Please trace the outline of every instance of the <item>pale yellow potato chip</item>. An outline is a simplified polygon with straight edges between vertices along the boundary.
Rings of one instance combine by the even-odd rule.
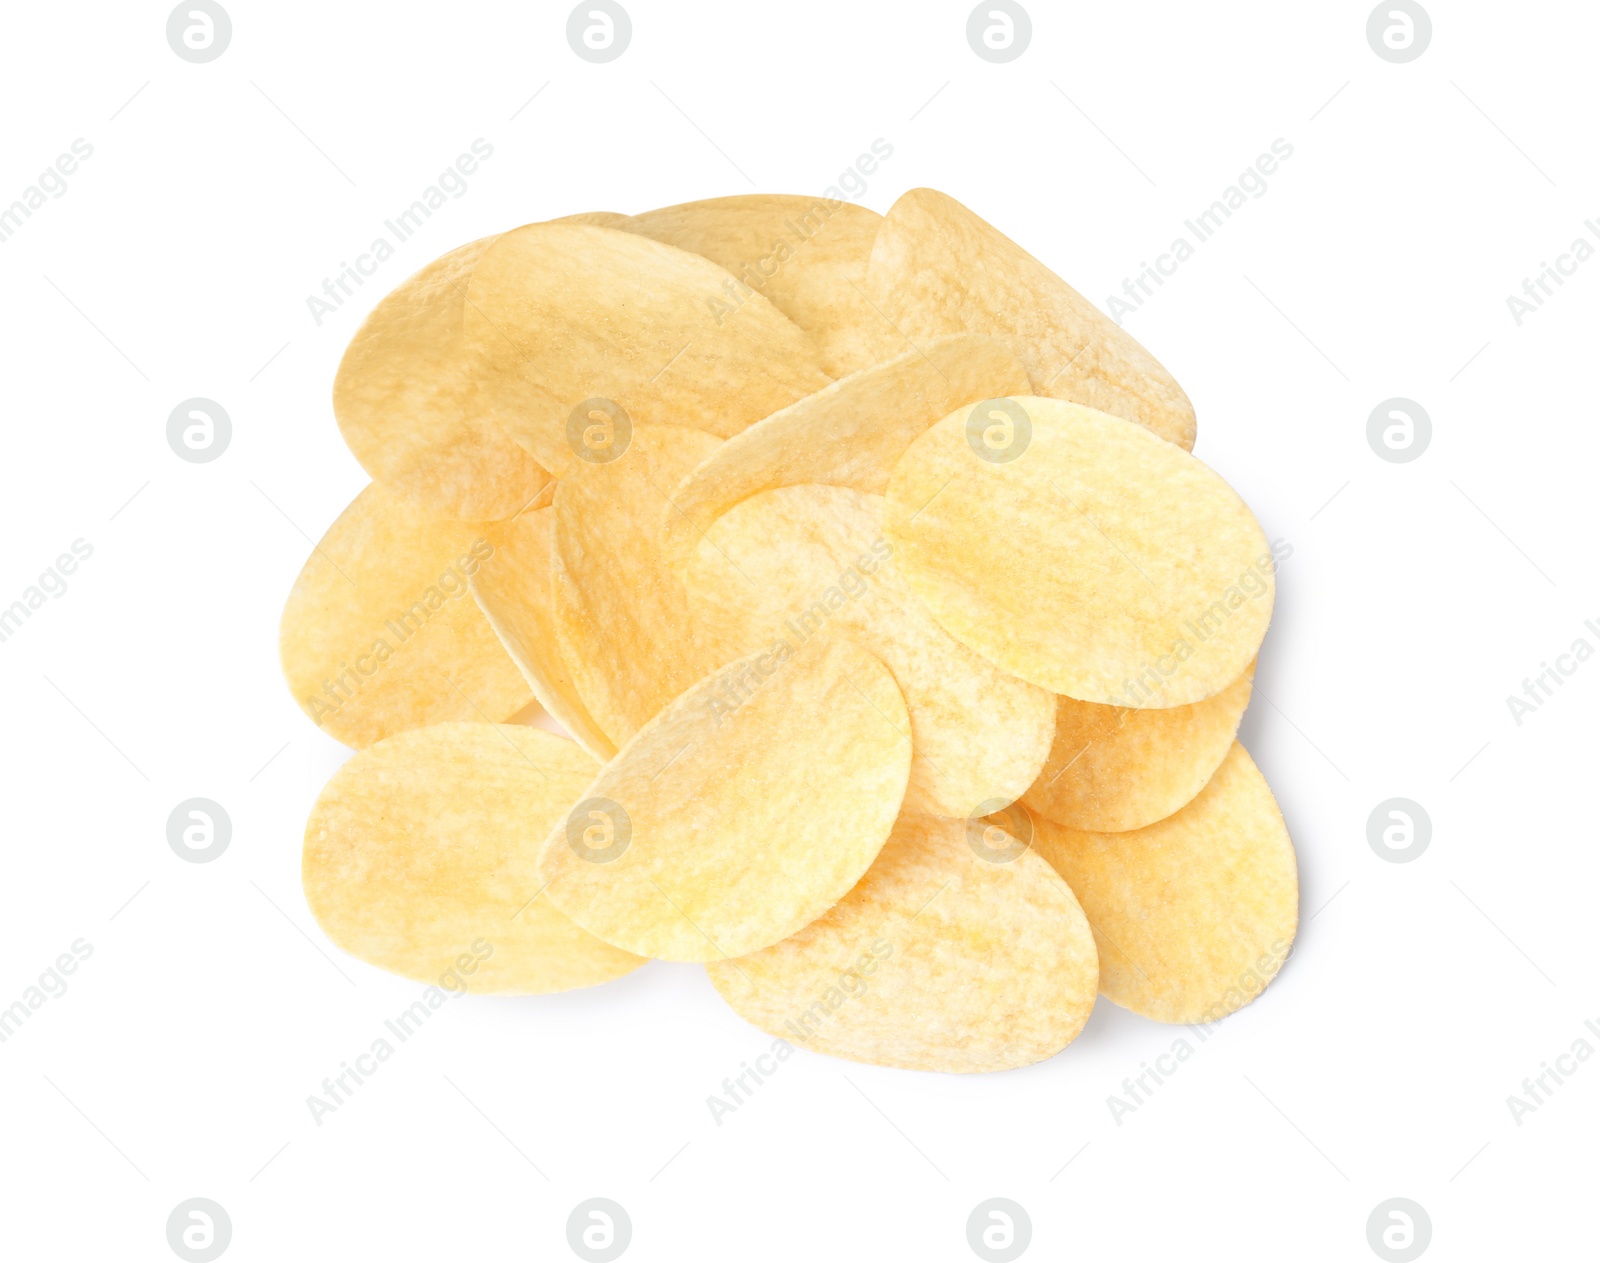
[[[592,718],[566,667],[557,630],[551,577],[554,522],[554,507],[544,507],[484,528],[494,552],[469,580],[474,599],[542,706],[597,760],[607,761],[616,753],[616,746]]]
[[[965,331],[1006,338],[1032,379],[1033,393],[1073,401],[1134,421],[1187,450],[1193,447],[1195,432],[1194,408],[1176,381],[1139,343],[1025,250],[949,196],[927,188],[906,192],[890,210],[877,235],[867,273],[866,295],[912,345],[953,332]]]
[[[591,985],[626,974],[645,962],[585,933],[541,897],[534,840],[560,819],[595,774],[599,765],[571,741],[518,724],[448,723],[397,734],[353,756],[330,780],[314,806],[306,828],[302,870],[307,903],[328,937],[352,955],[389,971],[453,991],[486,994],[538,994]]]
[[[669,701],[736,654],[722,651],[722,639],[713,629],[694,625],[683,585],[661,557],[658,525],[672,488],[715,449],[719,439],[680,426],[638,426],[623,454],[603,464],[578,463],[558,484],[553,506],[552,609],[566,670],[588,713],[614,746],[620,747]]]
[[[1026,373],[998,342],[971,334],[942,338],[844,378],[762,420],[725,442],[673,492],[673,502],[663,521],[663,546],[673,566],[681,568],[716,518],[742,500],[771,488],[807,483],[832,484],[881,495],[897,460],[915,438],[958,406],[1028,389]]]
[[[1136,709],[1099,705],[1058,697],[1054,739],[1047,763],[1022,800],[1033,810],[1071,828],[1101,832],[1136,830],[1168,816],[1190,802],[1206,784],[1230,749],[1251,695],[1254,662],[1238,680],[1213,696],[1187,706],[1165,709]]]
[[[734,279],[708,259],[633,233],[587,224],[531,224],[502,234],[473,269],[468,298],[465,339],[484,408],[536,459],[556,474],[625,440],[626,429],[646,424],[679,424],[725,437],[828,384],[806,335],[760,294],[742,294]]]
[[[641,730],[605,768],[544,843],[538,863],[555,906],[591,933],[637,955],[701,962],[753,951],[789,936],[837,902],[862,876],[890,833],[905,793],[910,761],[906,710],[889,671],[869,653],[843,640],[820,636],[792,653],[785,647],[735,663],[697,683]]]
[[[589,212],[581,212],[547,221],[551,223],[573,223],[627,230],[632,222],[632,218],[626,214],[604,211],[593,211]]]
[[[471,272],[495,238],[484,238],[449,252],[403,282],[377,304],[349,344],[335,379],[332,404],[345,442],[373,479],[430,513],[476,521],[506,519],[524,507],[549,480],[547,472],[480,409],[476,385],[461,345],[463,314]]]
[[[638,214],[622,227],[710,259],[746,286],[762,294],[815,340],[823,370],[838,378],[896,354],[903,345],[885,319],[867,302],[864,291],[867,265],[882,216],[864,207],[819,196],[756,194],[701,200]]]
[[[947,631],[1010,673],[1076,700],[1119,706],[1169,708],[1201,701],[1236,681],[1256,654],[1270,620],[1275,584],[1272,552],[1248,507],[1217,474],[1181,449],[1124,420],[1056,399],[1025,397],[994,400],[951,414],[917,439],[897,464],[887,491],[886,533],[908,583]]]
[[[738,1013],[757,1027],[793,1045],[853,1060],[898,1068],[962,1073],[1001,1070],[1031,1064],[1053,1056],[1078,1035],[1096,1002],[1097,966],[1095,942],[1074,894],[1046,863],[994,828],[981,838],[982,822],[905,815],[864,877],[838,904],[791,937],[755,953],[706,966],[715,987]]]
[[[716,522],[697,550],[685,578],[697,624],[718,628],[742,654],[783,642],[796,647],[822,632],[843,634],[879,658],[895,677],[910,717],[913,756],[906,810],[956,817],[986,815],[1017,799],[1036,778],[1050,748],[1056,701],[1047,691],[1006,674],[941,629],[903,582],[882,529],[883,499],[848,488],[809,484],[781,488],[746,499]]]
[[[469,579],[494,552],[483,525],[428,516],[380,486],[371,483],[340,515],[308,557],[285,604],[280,626],[280,657],[292,694],[315,723],[348,746],[363,747],[397,732],[451,720],[504,721],[527,706],[534,697],[469,594]]]
[[[1290,952],[1298,924],[1298,880],[1295,854],[1280,811],[1267,784],[1243,747],[1235,743],[1207,785],[1190,804],[1166,819],[1137,831],[1109,834],[1075,831],[1035,814],[1033,845],[1071,885],[1089,920],[1099,949],[1101,990],[1118,1005],[1159,1021],[1192,1023],[1216,1020],[1254,999],[1274,977]]]

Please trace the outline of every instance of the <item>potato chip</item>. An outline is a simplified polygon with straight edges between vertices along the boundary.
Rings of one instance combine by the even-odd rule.
[[[889,834],[905,793],[910,763],[906,710],[888,669],[865,651],[842,640],[820,637],[792,652],[785,647],[740,661],[707,677],[676,699],[619,752],[545,841],[539,863],[555,906],[591,933],[635,954],[700,962],[757,950],[792,934],[839,900],[864,873]]]
[[[767,489],[805,483],[833,484],[879,495],[885,490],[892,468],[913,440],[957,406],[1028,389],[1025,371],[997,341],[972,335],[954,335],[846,377],[752,425],[722,445],[673,492],[673,503],[663,522],[663,546],[673,566],[681,567],[715,519],[740,501]]]
[[[1099,951],[1101,990],[1115,1003],[1158,1021],[1191,1023],[1215,1020],[1243,1006],[1266,987],[1289,954],[1298,923],[1297,860],[1281,814],[1268,786],[1244,748],[1236,743],[1204,789],[1188,806],[1162,821],[1137,831],[1109,834],[1076,831],[1034,814],[1034,846],[1070,884],[1089,919]]]
[[[605,211],[579,212],[545,222],[561,224],[573,223],[627,230],[632,222],[632,218],[626,214]]]
[[[912,345],[946,334],[964,331],[1005,338],[1032,378],[1034,394],[1066,399],[1133,421],[1187,450],[1193,447],[1195,432],[1194,408],[1175,380],[1139,343],[1031,255],[951,197],[927,188],[906,192],[891,209],[877,235],[867,272],[866,295]]]
[[[399,285],[373,309],[345,351],[334,384],[334,410],[346,444],[373,478],[428,513],[477,521],[510,518],[550,480],[546,471],[479,408],[477,389],[461,347],[462,319],[471,272],[495,238],[484,238],[447,253]]]
[[[310,908],[329,938],[356,957],[397,974],[455,991],[489,994],[537,994],[587,986],[626,974],[645,962],[583,932],[542,897],[531,842],[561,818],[599,768],[575,743],[529,727],[477,723],[448,723],[395,735],[350,758],[323,790],[306,824],[302,880]]]
[[[1272,612],[1274,561],[1261,529],[1241,499],[1213,471],[1177,447],[1126,421],[1060,400],[1024,397],[994,400],[951,414],[914,442],[895,468],[887,493],[886,531],[902,574],[945,629],[1003,669],[1061,695],[1104,705],[1167,708],[1186,705],[1220,692],[1242,674],[1262,641]]]
[[[748,498],[718,520],[701,543],[685,578],[698,623],[719,628],[740,653],[749,653],[782,642],[796,647],[823,631],[844,635],[879,658],[895,677],[910,717],[913,759],[905,809],[955,817],[989,814],[1019,797],[1035,779],[1050,749],[1056,703],[1048,692],[1002,672],[941,629],[904,584],[882,530],[883,498],[842,487],[798,484]]]
[[[646,212],[619,226],[705,257],[766,298],[815,340],[823,370],[836,377],[852,373],[900,352],[903,344],[886,321],[865,299],[866,268],[882,216],[864,207],[823,197],[755,194],[697,201]]]
[[[474,719],[493,723],[510,718],[534,700],[531,692],[469,594],[468,581],[493,551],[483,525],[427,516],[375,483],[358,495],[323,536],[304,565],[286,603],[280,625],[280,657],[292,694],[315,723],[348,746],[363,747],[396,732],[451,720]]]
[[[706,966],[715,987],[740,1015],[770,1035],[819,1052],[877,1065],[958,1073],[999,1070],[1028,1065],[1053,1056],[1077,1036],[1094,1006],[1097,986],[1096,947],[1084,914],[1072,892],[1044,861],[992,826],[980,837],[981,822],[905,815],[862,880],[833,908],[791,937],[752,954]]]
[[[557,632],[551,576],[554,521],[554,509],[546,506],[509,521],[485,526],[485,534],[494,551],[469,580],[474,599],[542,706],[596,759],[607,762],[616,752],[616,746],[590,715],[566,667]]]
[[[559,483],[553,505],[552,608],[566,670],[589,714],[614,745],[620,747],[669,701],[734,656],[709,629],[693,626],[685,588],[661,557],[658,526],[671,489],[717,447],[717,438],[679,426],[638,426],[625,452],[603,464],[580,463]]]
[[[708,260],[631,232],[571,223],[526,225],[499,236],[473,269],[466,315],[466,341],[484,406],[518,443],[555,474],[626,443],[626,430],[644,424],[680,424],[725,437],[828,384],[805,334],[758,293],[744,293],[734,278]]]
[[[1031,809],[1071,828],[1099,832],[1136,830],[1168,816],[1190,802],[1210,779],[1230,749],[1251,694],[1254,662],[1242,676],[1216,695],[1191,705],[1168,709],[1130,709],[1057,698],[1054,742],[1044,769],[1022,799]]]

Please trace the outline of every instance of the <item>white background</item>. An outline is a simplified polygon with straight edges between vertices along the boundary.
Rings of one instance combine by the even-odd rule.
[[[966,1215],[991,1195],[1019,1201],[1034,1224],[1029,1258],[1366,1259],[1368,1212],[1396,1195],[1426,1207],[1436,1259],[1590,1257],[1600,1057],[1517,1126],[1505,1099],[1600,1019],[1595,929],[1594,712],[1600,662],[1588,664],[1519,728],[1504,700],[1600,616],[1594,573],[1596,260],[1518,328],[1504,300],[1598,215],[1594,6],[1433,3],[1433,45],[1406,66],[1381,61],[1366,44],[1366,3],[1033,4],[1033,44],[1015,63],[986,64],[966,44],[966,3],[630,3],[633,45],[609,66],[581,62],[566,45],[566,3],[230,3],[232,46],[207,66],[172,54],[163,4],[7,5],[0,34],[0,205],[82,136],[95,154],[0,250],[4,423],[0,604],[9,604],[78,537],[94,555],[0,650],[6,804],[0,1006],[82,937],[94,955],[0,1050],[0,1239],[15,1258],[169,1260],[165,1218],[186,1197],[219,1201],[234,1223],[228,1259],[567,1259],[566,1215],[591,1195],[620,1201],[634,1222],[629,1259],[968,1259]],[[1271,535],[1292,542],[1244,739],[1278,793],[1301,857],[1303,932],[1284,974],[1119,1126],[1105,1100],[1185,1032],[1101,1004],[1082,1038],[1052,1062],[996,1076],[954,1077],[875,1069],[800,1052],[719,1128],[705,1098],[770,1042],[724,1007],[697,966],[657,964],[586,994],[455,1002],[319,1127],[304,1102],[421,990],[345,956],[321,936],[299,892],[300,833],[312,798],[347,753],[297,711],[276,666],[277,615],[308,547],[366,480],[336,433],[328,393],[342,346],[383,291],[450,246],[530,220],[753,191],[819,192],[879,136],[894,147],[862,200],[878,211],[921,184],[955,194],[1101,304],[1280,136],[1295,150],[1276,176],[1126,324],[1182,381],[1199,411],[1198,454],[1234,482]],[[479,136],[495,154],[358,297],[317,328],[304,301]],[[215,464],[184,464],[165,443],[167,412],[191,395],[223,403],[235,437]],[[188,865],[167,848],[167,813],[193,795],[223,803],[235,833],[219,861]],[[1433,819],[1432,846],[1411,864],[1386,863],[1367,845],[1367,815],[1393,795],[1418,800]],[[1422,459],[1390,465],[1366,445],[1367,414],[1392,395],[1421,402],[1435,430]]]

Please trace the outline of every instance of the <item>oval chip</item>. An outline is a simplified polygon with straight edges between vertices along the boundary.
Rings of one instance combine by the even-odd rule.
[[[485,410],[547,469],[562,475],[580,459],[605,458],[632,425],[680,424],[725,437],[828,384],[806,335],[760,294],[743,288],[710,260],[631,232],[586,224],[546,223],[520,227],[498,237],[472,270],[464,338]]]
[[[888,669],[865,651],[840,639],[819,638],[793,652],[785,646],[717,671],[676,699],[622,749],[545,840],[538,862],[555,905],[590,933],[635,954],[699,962],[755,951],[792,934],[838,901],[863,874],[889,834],[905,793],[911,759],[905,707]]]
[[[957,406],[1028,389],[1026,372],[996,340],[970,335],[954,335],[851,375],[760,421],[724,443],[673,492],[673,505],[663,519],[663,546],[670,563],[681,569],[714,521],[740,501],[767,489],[807,483],[834,484],[873,494],[883,494],[894,466],[913,440]]]
[[[563,816],[599,766],[573,742],[524,726],[450,722],[399,734],[356,754],[333,776],[318,798],[307,824],[302,867],[307,902],[326,935],[352,955],[389,971],[451,990],[487,994],[539,994],[586,986],[624,975],[645,962],[580,930],[541,896],[533,842]]]
[[[845,635],[879,658],[895,677],[910,718],[913,759],[906,809],[953,817],[988,814],[1017,799],[1036,778],[1050,748],[1056,703],[1048,692],[1005,673],[942,630],[904,583],[882,530],[883,499],[847,488],[809,484],[781,488],[748,498],[718,520],[698,547],[685,580],[698,624],[717,627],[745,654],[781,641],[795,647],[825,630]]]
[[[1136,340],[1026,251],[947,194],[917,188],[904,194],[891,208],[878,233],[867,272],[866,296],[912,342],[963,331],[1004,338],[1027,368],[1036,394],[1073,401],[1133,421],[1188,451],[1196,440],[1194,407],[1171,374]]]
[[[554,507],[543,507],[506,522],[487,525],[484,530],[494,552],[469,580],[475,601],[542,706],[597,760],[607,761],[616,753],[616,746],[591,716],[566,666],[560,646],[555,614],[552,582]]]
[[[1132,832],[1108,834],[1075,831],[1034,814],[1034,846],[1070,884],[1089,919],[1100,952],[1100,987],[1114,1003],[1161,1022],[1209,1022],[1233,1012],[1260,994],[1290,953],[1298,922],[1297,860],[1284,821],[1268,785],[1243,747],[1235,743],[1213,777],[1192,803],[1163,821]]]
[[[753,194],[701,200],[642,213],[617,226],[706,257],[765,298],[814,338],[823,370],[836,377],[852,373],[899,352],[905,343],[864,297],[867,265],[882,217],[865,207],[820,196]]]
[[[506,519],[521,510],[549,479],[548,472],[480,409],[477,388],[461,344],[464,310],[470,277],[480,258],[496,239],[490,237],[456,248],[408,278],[378,303],[348,345],[335,379],[332,406],[347,446],[374,480],[415,503],[422,511],[476,521]]]
[[[1168,709],[1130,709],[1057,698],[1054,742],[1043,770],[1022,799],[1029,808],[1073,829],[1116,833],[1140,828],[1169,816],[1190,802],[1210,779],[1230,749],[1251,695],[1254,662],[1242,676],[1218,694],[1191,705]]]
[[[719,439],[681,426],[639,426],[622,454],[604,463],[579,462],[558,484],[553,503],[552,610],[566,669],[586,709],[613,745],[619,748],[670,700],[737,654],[722,651],[718,629],[694,625],[683,584],[661,556],[659,527],[671,490],[717,447]]]
[[[1071,890],[1044,861],[1018,844],[995,847],[970,832],[982,822],[903,815],[867,874],[835,907],[788,939],[738,959],[707,964],[712,982],[734,1010],[761,1030],[796,1045],[851,1060],[899,1068],[963,1073],[1009,1069],[1051,1058],[1078,1035],[1094,1006],[1097,986],[1097,950],[1088,923]]]
[[[1060,400],[1026,397],[991,400],[947,416],[912,444],[893,471],[887,494],[886,531],[908,583],[947,631],[1003,669],[1068,698],[1114,706],[1169,708],[1201,701],[1236,681],[1254,657],[1270,620],[1274,590],[1273,554],[1249,508],[1219,476],[1189,454],[1128,421]]]
[[[292,693],[312,720],[337,739],[358,749],[399,731],[451,720],[477,719],[496,722],[510,718],[532,701],[534,696],[469,594],[469,580],[493,551],[482,525],[428,516],[377,484],[371,484],[342,512],[306,560],[285,605],[280,624],[280,658]]]

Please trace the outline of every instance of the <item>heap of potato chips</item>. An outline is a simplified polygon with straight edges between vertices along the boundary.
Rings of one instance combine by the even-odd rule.
[[[740,1015],[787,1043],[882,1065],[953,1071],[1008,1069],[1050,1057],[1079,1034],[1097,995],[1167,1023],[1215,1020],[1259,994],[1286,957],[1298,923],[1296,859],[1272,793],[1235,737],[1274,600],[1274,554],[1241,498],[1190,453],[1196,429],[1185,393],[1147,352],[1035,259],[948,196],[917,189],[883,215],[829,199],[759,195],[532,224],[452,250],[388,294],[351,341],[333,390],[343,437],[372,478],[307,559],[282,616],[281,653],[293,694],[320,727],[357,750],[316,801],[306,832],[303,873],[308,904],[330,937],[356,956],[407,977],[481,993],[544,993],[618,978],[650,958],[705,962],[713,984]],[[536,699],[573,739],[510,721]]]

